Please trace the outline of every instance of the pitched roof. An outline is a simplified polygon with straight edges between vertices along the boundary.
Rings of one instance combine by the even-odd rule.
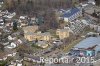
[[[24,30],[31,30],[38,29],[38,26],[34,25],[35,26],[31,26],[23,27]]]
[[[60,17],[69,17],[80,11],[80,9],[79,9],[75,7],[76,8],[72,8],[66,11],[62,11],[65,13]]]
[[[75,46],[73,47],[78,48],[87,48],[91,47],[95,45],[99,45],[95,48],[96,51],[100,51],[100,37],[91,37],[87,38],[80,42]]]
[[[42,33],[33,33],[29,32],[24,34],[29,35],[35,35],[38,36],[36,35],[46,36],[50,36],[52,35],[48,32]]]

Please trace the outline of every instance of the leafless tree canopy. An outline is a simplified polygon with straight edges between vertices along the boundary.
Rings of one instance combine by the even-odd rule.
[[[44,10],[55,8],[68,8],[72,6],[72,0],[4,0],[5,7],[4,8],[9,10],[11,10],[9,11],[14,10],[18,13],[25,13],[23,14],[35,12],[39,11]]]

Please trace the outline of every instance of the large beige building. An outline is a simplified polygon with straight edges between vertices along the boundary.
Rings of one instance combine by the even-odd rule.
[[[32,26],[23,27],[24,34],[27,33],[34,33],[37,29],[38,31],[38,26],[36,25]]]
[[[57,35],[58,35],[60,39],[68,38],[69,36],[69,30],[65,29],[57,29],[56,34]]]
[[[46,33],[48,32],[44,33],[25,33],[24,36],[27,40],[32,41],[37,39],[38,40],[43,40],[47,41],[51,40],[51,36],[50,33]]]

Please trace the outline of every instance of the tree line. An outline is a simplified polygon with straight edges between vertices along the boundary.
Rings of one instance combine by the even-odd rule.
[[[59,8],[57,9],[62,8],[68,8],[72,6],[72,0],[4,0],[4,9],[8,9],[9,11],[13,11],[13,10],[17,12],[18,14],[22,13],[23,14],[29,14],[30,12],[30,14],[34,12],[34,13],[40,11],[49,9],[54,8]]]

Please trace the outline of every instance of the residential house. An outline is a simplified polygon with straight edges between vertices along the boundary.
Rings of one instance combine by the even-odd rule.
[[[15,42],[17,45],[17,47],[20,43],[21,44],[24,42],[20,39],[19,39]]]
[[[4,14],[0,13],[0,17],[4,16],[2,15]],[[1,11],[0,10],[0,12],[1,12]]]
[[[16,45],[13,41],[10,45],[6,46],[6,48],[12,49],[17,47],[17,43]]]
[[[99,25],[97,30],[100,34],[100,27]]]
[[[7,59],[6,54],[7,53],[1,52],[0,53],[0,61],[5,60]]]
[[[47,48],[48,46],[48,45],[47,41],[45,41],[41,40],[37,42],[36,45],[42,48]]]
[[[89,25],[91,29],[94,29],[94,25],[92,24]]]
[[[24,59],[24,60],[31,61],[35,63],[39,62],[40,61],[40,57],[31,55],[25,54]]]
[[[4,30],[0,29],[0,35],[2,35],[2,31]]]
[[[20,16],[19,19],[25,20],[27,17],[28,16]]]
[[[20,23],[20,27],[24,27],[28,25],[27,22],[23,21],[21,22]]]
[[[3,19],[0,18],[0,28],[3,28],[4,24]]]
[[[95,0],[88,0],[88,3],[90,3],[94,5],[96,4]]]
[[[11,28],[12,24],[11,21],[9,21],[4,25],[8,27],[9,25]]]
[[[7,49],[5,52],[0,52],[0,61],[5,60],[9,57],[14,57],[15,56],[17,52],[14,50]]]
[[[7,38],[9,39],[7,40],[11,40],[9,41],[14,40],[17,38],[14,36],[9,35]]]
[[[65,29],[57,29],[56,34],[57,35],[58,35],[60,39],[68,38],[69,36],[69,30]]]
[[[16,56],[17,52],[12,50],[10,50],[7,55],[7,57],[12,57]]]
[[[6,18],[11,19],[17,14],[15,12],[11,13],[7,11],[8,12],[4,12],[5,15],[3,17]],[[6,13],[7,14],[5,14],[5,13]]]
[[[22,63],[17,63],[17,66],[22,66]]]
[[[3,45],[9,45],[10,42],[4,42]]]
[[[0,0],[0,9],[4,3],[3,0]]]
[[[7,66],[16,66],[16,62],[11,61],[11,63]]]
[[[4,25],[3,19],[0,18],[0,25]]]
[[[68,10],[61,10],[59,11],[63,14],[58,18],[63,19],[64,19],[65,22],[70,22],[76,19],[81,16],[82,16],[82,9],[78,8],[74,7],[76,8],[72,8]]]
[[[90,28],[100,33],[100,26],[91,24],[90,25],[89,24]]]
[[[36,23],[36,17],[32,17],[31,20],[33,23]]]
[[[17,60],[15,61],[11,61],[9,65],[7,66],[22,66],[22,62],[19,61],[21,60]]]
[[[8,10],[3,10],[5,11],[1,11],[1,15],[2,13],[4,15],[9,13]]]
[[[63,44],[64,43],[60,40],[56,40],[52,43],[56,46],[59,46]]]
[[[94,30],[97,31],[98,27],[98,25],[94,25]]]
[[[0,32],[0,35],[2,35],[2,32]]]
[[[25,19],[21,20],[23,19],[18,19],[19,27],[23,27],[28,26],[29,21],[28,21]]]

